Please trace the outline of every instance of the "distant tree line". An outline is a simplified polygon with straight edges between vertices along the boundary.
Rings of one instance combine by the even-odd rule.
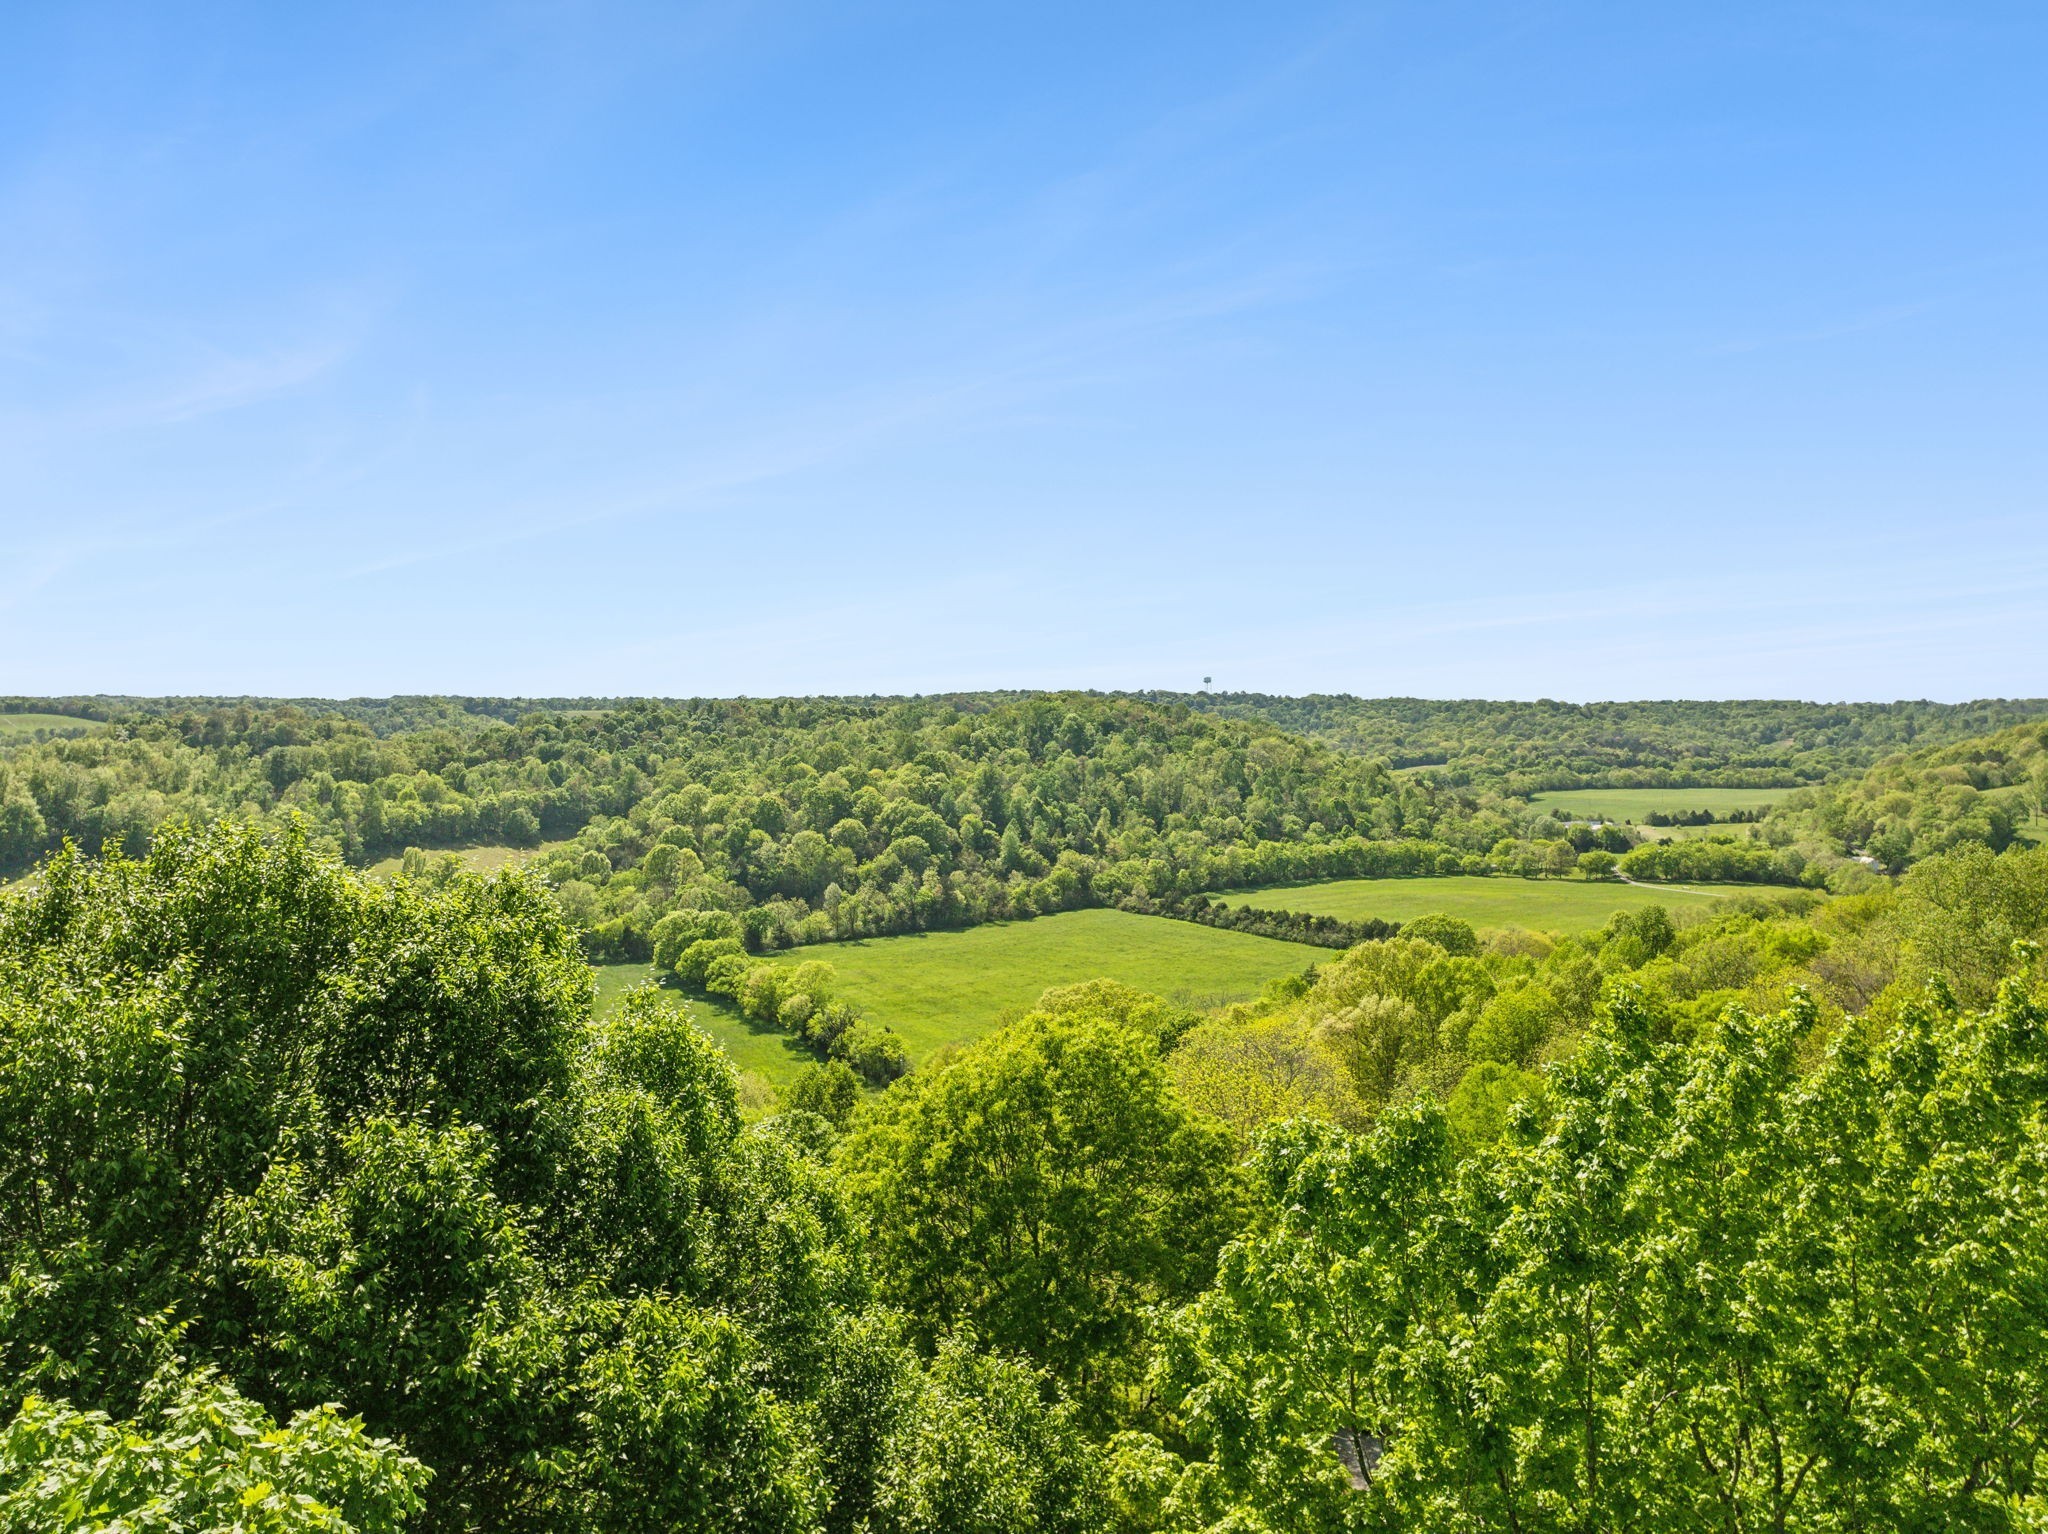
[[[1810,866],[1799,851],[1711,838],[1643,844],[1620,858],[1617,871],[1629,878],[1674,882],[1697,881],[1796,885],[1805,882],[1819,883],[1805,877]]]
[[[0,746],[0,878],[20,873],[67,841],[140,853],[170,820],[305,821],[316,843],[358,865],[417,850],[492,844],[533,852],[594,957],[648,959],[659,920],[677,910],[733,913],[749,950],[935,928],[1325,878],[1469,872],[1568,877],[1614,856],[1628,877],[1798,883],[1844,891],[1945,849],[2013,846],[2040,817],[2039,725],[1919,751],[1789,795],[1735,848],[1640,850],[1629,827],[1574,824],[1517,794],[1519,752],[1560,750],[1634,718],[1612,749],[1640,757],[1686,734],[1737,737],[1787,770],[1822,770],[1794,729],[1802,718],[1859,761],[1881,738],[1935,734],[2032,704],[1906,705],[1800,714],[1805,705],[1504,706],[1471,749],[1499,771],[1395,773],[1384,762],[1190,705],[1085,694],[1004,694],[932,699],[783,699],[528,708],[522,700],[406,698],[271,707],[252,700],[13,699],[104,714],[85,736]],[[1433,729],[1450,729],[1467,705],[1417,715]],[[1354,717],[1275,706],[1267,712],[1292,721]],[[1547,747],[1526,732],[1553,725],[1567,733]]]
[[[901,1041],[890,1029],[866,1020],[856,1008],[836,995],[836,973],[830,963],[814,960],[796,964],[775,964],[749,953],[740,938],[741,924],[729,913],[721,911],[681,911],[666,916],[656,927],[653,954],[655,966],[684,987],[731,1001],[748,1020],[777,1026],[801,1040],[823,1059],[843,1062],[870,1086],[883,1086],[908,1070],[909,1060]]]
[[[120,719],[87,737],[0,750],[0,869],[18,872],[65,841],[142,851],[167,820],[227,817],[306,822],[316,842],[359,864],[406,850],[483,843],[545,849],[537,864],[596,957],[651,957],[655,924],[675,910],[730,911],[751,949],[1013,918],[1151,895],[1380,872],[1440,872],[1479,864],[1467,806],[1391,778],[1382,765],[1258,726],[1142,703],[1077,695],[970,703],[767,700],[537,714],[379,736],[370,724],[334,713],[230,707]]]
[[[1719,812],[1705,808],[1673,811],[1652,811],[1644,816],[1644,824],[1657,827],[1689,827],[1719,824],[1748,824],[1761,820],[1767,811],[1758,809],[1732,809]]]
[[[1980,700],[1956,705],[1927,702],[1821,704],[1782,700],[1565,702],[1356,698],[1348,695],[1275,696],[1249,693],[1188,694],[1156,693],[1143,695],[1187,704],[1224,717],[1263,720],[1298,734],[1320,738],[1452,784],[1490,786],[1515,794],[1581,787],[1629,788],[1695,786],[1771,787],[1843,777],[1897,752],[1944,745],[2048,716],[2048,698]]]

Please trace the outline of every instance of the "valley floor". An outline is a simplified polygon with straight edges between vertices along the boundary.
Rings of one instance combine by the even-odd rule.
[[[1575,933],[1598,930],[1612,914],[1658,903],[1671,907],[1717,899],[1717,894],[1685,887],[1564,879],[1532,879],[1501,876],[1434,877],[1344,880],[1230,892],[1219,898],[1226,904],[1329,916],[1352,921],[1376,919],[1399,922],[1438,912],[1462,918],[1477,928],[1519,927],[1537,931]]]
[[[944,1044],[969,1042],[1030,1007],[1045,989],[1105,977],[1199,1008],[1251,998],[1269,981],[1334,957],[1332,950],[1114,910],[1095,908],[967,929],[810,946],[772,955],[779,962],[826,961],[835,967],[840,995],[902,1036],[913,1063],[921,1063]],[[780,1084],[813,1056],[781,1030],[748,1021],[719,1000],[693,997],[690,1010],[740,1067]],[[600,1008],[654,975],[650,964],[598,966]]]

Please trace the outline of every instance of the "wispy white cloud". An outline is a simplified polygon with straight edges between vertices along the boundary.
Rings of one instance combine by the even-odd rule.
[[[1160,338],[1238,313],[1296,300],[1321,280],[1317,272],[1285,268],[1244,273],[1141,296],[1129,304],[1061,322],[1008,327],[967,352],[892,376],[873,374],[847,380],[834,391],[753,407],[728,441],[679,449],[672,464],[632,487],[496,505],[486,520],[463,534],[414,544],[342,570],[343,577],[359,578],[438,561],[462,558],[614,522],[714,505],[733,493],[845,463],[884,446],[908,449],[936,434],[951,434],[1063,397],[1075,381],[1149,350]],[[703,429],[704,391],[691,385],[671,394],[610,401],[659,431],[662,425]]]
[[[354,347],[348,342],[331,339],[282,353],[224,357],[182,378],[170,381],[161,391],[132,401],[118,411],[113,420],[152,424],[177,424],[252,405],[310,384],[346,362]]]
[[[120,354],[50,401],[29,400],[0,411],[0,440],[17,452],[40,454],[137,431],[187,425],[306,390],[345,366],[358,353],[372,321],[367,310],[302,321],[300,337],[284,346],[250,347],[189,336],[160,336],[133,340]],[[112,316],[73,319],[70,329],[82,347],[86,336],[113,328]]]

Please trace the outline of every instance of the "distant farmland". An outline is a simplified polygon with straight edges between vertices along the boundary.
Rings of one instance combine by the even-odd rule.
[[[98,721],[73,716],[47,713],[0,713],[0,745],[14,744],[52,736],[82,734],[101,727]]]
[[[1704,809],[1719,816],[1735,810],[1761,810],[1796,791],[1792,788],[1734,788],[1708,787],[1700,788],[1587,789],[1546,792],[1532,796],[1531,803],[1564,819],[1642,822],[1651,813],[1679,814]]]
[[[1254,997],[1268,981],[1335,957],[1333,950],[1108,909],[1090,909],[970,929],[807,946],[770,955],[777,962],[825,961],[835,967],[841,996],[902,1035],[913,1061],[920,1063],[945,1044],[971,1041],[1028,1007],[1048,988],[1105,976],[1201,1008]],[[1681,887],[1646,888],[1618,883],[1493,877],[1342,880],[1221,896],[1227,902],[1357,919],[1373,917],[1401,922],[1434,911],[1460,916],[1476,926],[1574,932],[1597,929],[1617,910],[1702,903],[1717,897]],[[718,998],[686,997],[695,1019],[722,1045],[738,1067],[780,1085],[814,1056],[778,1028],[750,1022]],[[598,1007],[607,1010],[631,987],[655,977],[648,963],[597,966]]]
[[[426,853],[430,860],[453,854],[466,871],[480,873],[493,873],[562,846],[567,842],[556,841],[529,848],[517,848],[506,845],[483,845],[457,849],[427,849]],[[387,877],[400,871],[403,859],[401,855],[392,855],[365,866],[365,872]]]
[[[1649,888],[1603,881],[1526,879],[1500,876],[1454,876],[1446,877],[1359,879],[1233,892],[1219,898],[1227,904],[1331,916],[1354,921],[1374,918],[1399,922],[1438,912],[1460,917],[1478,927],[1519,927],[1542,931],[1583,932],[1601,927],[1614,912],[1655,904],[1670,906],[1713,900],[1716,896],[1680,887]]]

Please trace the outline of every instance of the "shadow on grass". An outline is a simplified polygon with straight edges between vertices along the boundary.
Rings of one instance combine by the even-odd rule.
[[[815,1064],[819,1058],[811,1048],[774,1023],[747,1018],[735,1007],[707,993],[684,986],[672,976],[659,976],[652,981],[666,993],[686,1003],[694,1020],[717,1036],[720,1031],[732,1034],[745,1034],[750,1040],[773,1041],[793,1065]]]

